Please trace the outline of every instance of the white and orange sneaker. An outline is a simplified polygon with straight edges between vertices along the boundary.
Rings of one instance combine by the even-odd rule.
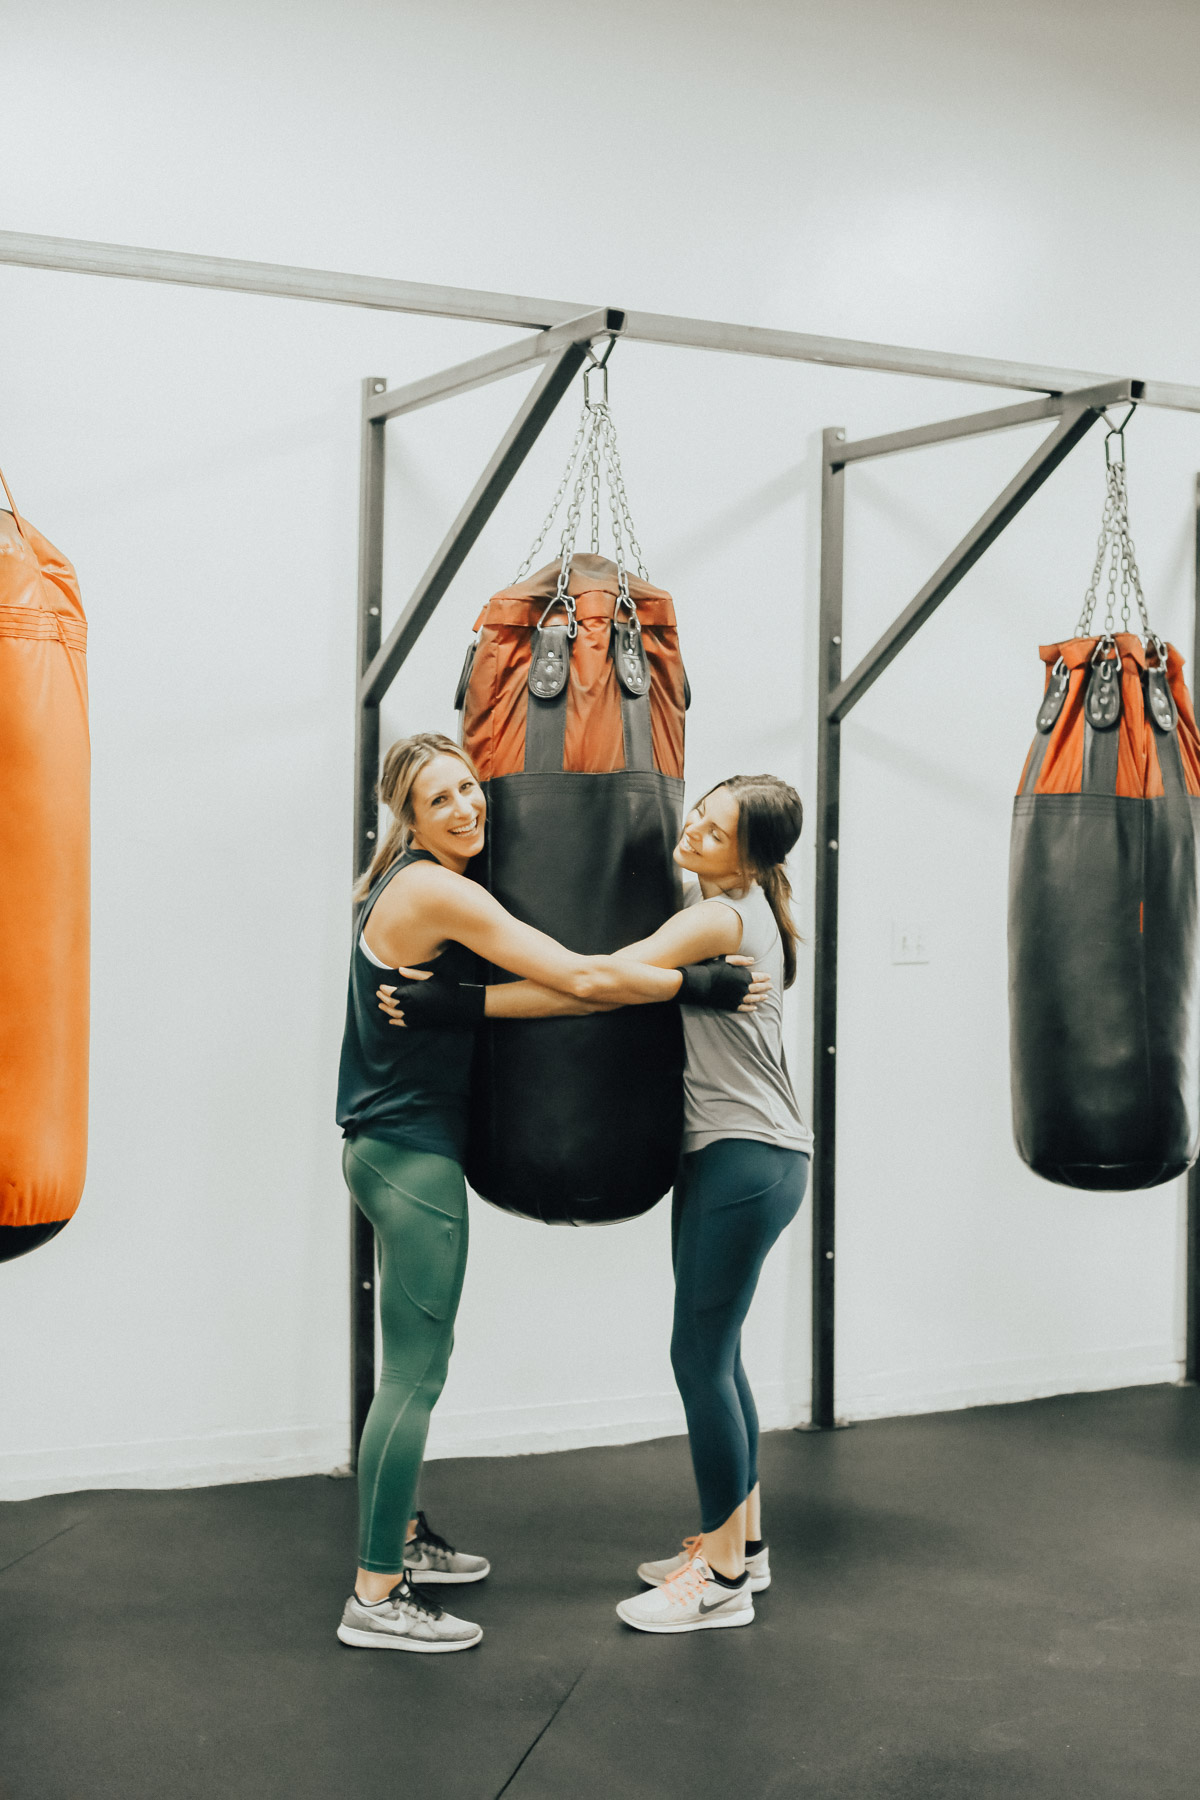
[[[651,1586],[659,1586],[695,1556],[702,1539],[698,1536],[683,1539],[683,1549],[674,1556],[657,1561],[646,1561],[639,1565],[636,1572],[639,1579]],[[764,1592],[771,1584],[768,1547],[765,1543],[757,1553],[746,1556],[746,1567],[751,1593]]]
[[[697,1552],[658,1585],[616,1605],[617,1614],[625,1623],[641,1631],[665,1634],[747,1625],[754,1620],[754,1607],[748,1577],[733,1586],[715,1575],[704,1558]]]

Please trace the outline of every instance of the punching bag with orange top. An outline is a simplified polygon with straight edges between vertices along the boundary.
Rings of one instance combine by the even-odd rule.
[[[459,689],[463,742],[479,769],[490,808],[481,877],[510,912],[581,953],[608,953],[652,933],[682,902],[672,853],[681,825],[686,686],[670,595],[624,569],[624,539],[641,562],[626,510],[607,406],[588,406],[561,494],[573,469],[577,478],[558,560],[496,594],[484,609]],[[672,1185],[682,1130],[682,1029],[675,1004],[631,1007],[583,1018],[485,1022],[478,1033],[466,1175],[478,1193],[506,1210],[550,1223],[602,1224],[643,1214]],[[598,554],[598,490],[602,463],[608,479],[617,560]],[[594,551],[572,555],[580,505],[591,487]],[[524,566],[531,564],[554,516],[554,509]]]
[[[89,1009],[89,745],[86,673],[86,625],[74,569],[50,543],[21,518],[4,483],[11,511],[0,514],[0,1262],[19,1256],[54,1237],[75,1212],[82,1192],[86,1166]]]
[[[1020,1156],[1036,1173],[1071,1187],[1125,1191],[1154,1186],[1186,1171],[1200,1152],[1200,878],[1200,736],[1179,653],[1151,631],[1128,528],[1123,441],[1120,431],[1108,434],[1108,497],[1096,566],[1074,639],[1041,647],[1047,684],[1013,812],[1009,889],[1010,1015],[1014,1135]],[[1091,629],[1105,561],[1111,553],[1104,631]],[[1140,607],[1142,635],[1128,629],[1130,598]],[[1118,606],[1126,629],[1115,630]]]

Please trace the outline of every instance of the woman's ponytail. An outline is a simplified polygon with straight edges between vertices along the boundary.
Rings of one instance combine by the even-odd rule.
[[[790,988],[796,979],[797,967],[796,947],[799,935],[791,910],[792,889],[783,863],[776,863],[759,875],[759,884],[769,904],[781,936],[784,965],[784,988]]]

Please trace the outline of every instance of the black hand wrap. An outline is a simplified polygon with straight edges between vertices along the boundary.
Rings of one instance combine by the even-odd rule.
[[[423,981],[414,980],[397,984],[391,997],[403,1015],[407,1027],[475,1027],[484,1017],[486,990],[483,985],[463,984],[447,980],[435,973],[430,979]]]
[[[736,1011],[745,999],[752,981],[752,971],[749,966],[732,964],[721,958],[686,966],[681,970],[682,982],[677,997],[680,1004],[721,1010]]]

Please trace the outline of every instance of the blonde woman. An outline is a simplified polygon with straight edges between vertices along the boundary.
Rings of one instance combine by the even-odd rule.
[[[676,999],[728,1010],[754,1004],[766,985],[738,966],[683,970],[695,957],[681,951],[671,964],[622,956],[579,956],[512,916],[464,871],[485,846],[486,802],[470,759],[450,738],[423,732],[393,745],[384,760],[379,793],[393,820],[361,885],[339,1080],[337,1117],[346,1137],[342,1166],[353,1198],[375,1228],[379,1257],[383,1367],[359,1448],[359,1567],[338,1631],[341,1642],[358,1647],[449,1653],[478,1644],[482,1628],[443,1612],[420,1583],[472,1583],[490,1572],[486,1559],[456,1552],[413,1510],[430,1415],[444,1384],[467,1256],[467,1205],[463,1171],[474,1026],[484,1017],[531,1018]],[[437,971],[435,1016],[420,1029],[396,1032],[378,1004],[376,988]],[[480,959],[524,979],[486,988],[480,985]]]

